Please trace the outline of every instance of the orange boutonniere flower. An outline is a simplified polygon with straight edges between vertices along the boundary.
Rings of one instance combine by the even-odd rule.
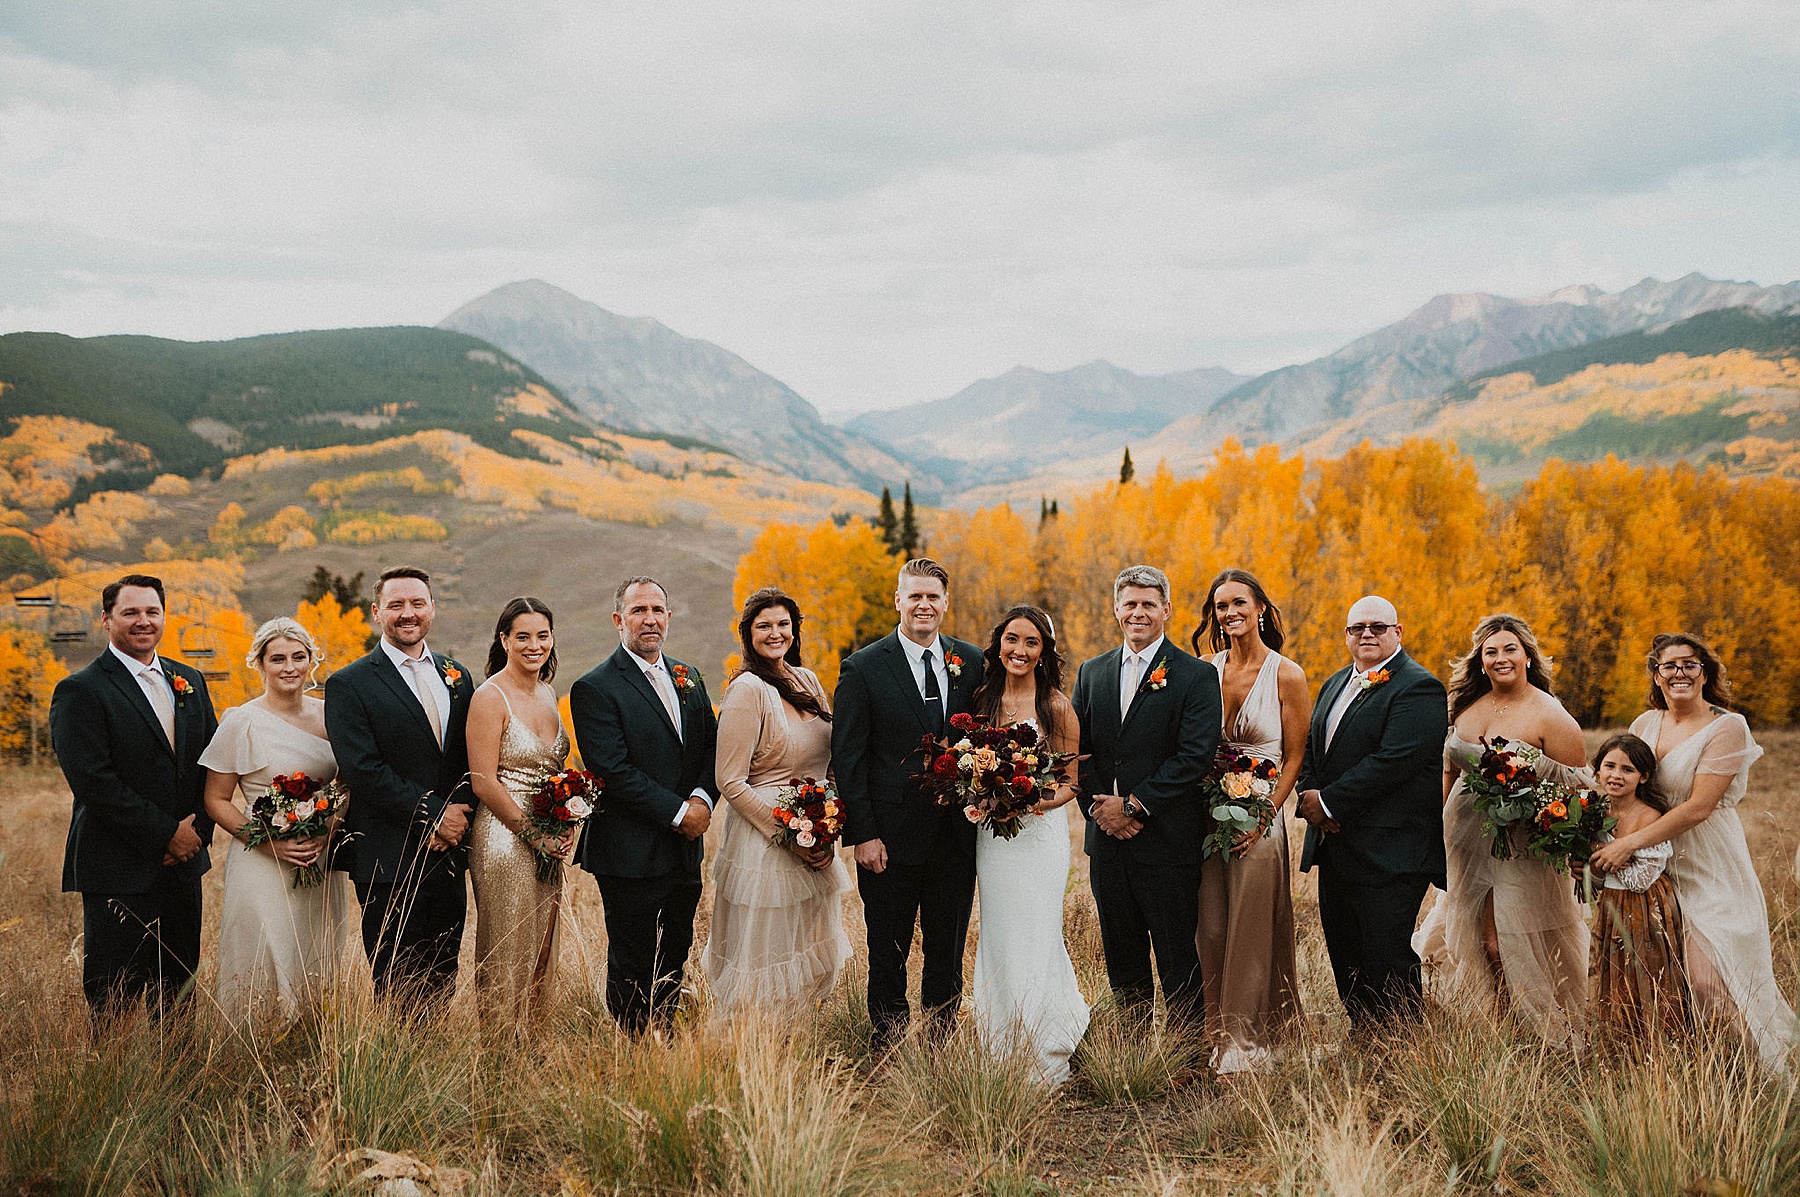
[[[1391,679],[1390,671],[1384,668],[1364,674],[1358,681],[1360,689],[1365,692],[1387,682]]]
[[[947,672],[953,677],[960,677],[964,663],[961,657],[953,652],[947,652],[945,656],[945,664]]]
[[[461,681],[464,675],[462,671],[453,660],[446,659],[442,669],[442,676],[448,688],[454,691]]]
[[[1142,690],[1157,691],[1167,686],[1168,660],[1166,656],[1156,663],[1144,680],[1140,688]]]
[[[684,696],[690,694],[697,686],[695,671],[691,670],[689,666],[679,663],[675,663],[670,666],[671,677],[678,691]]]
[[[184,676],[171,672],[165,671],[175,696],[177,705],[184,706],[187,698],[193,689],[192,685]]]

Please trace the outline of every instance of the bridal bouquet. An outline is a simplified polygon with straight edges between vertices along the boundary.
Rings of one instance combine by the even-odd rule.
[[[1243,854],[1234,845],[1242,835],[1266,832],[1277,814],[1271,798],[1281,771],[1276,763],[1244,753],[1229,745],[1220,745],[1213,768],[1201,787],[1215,826],[1202,842],[1202,859],[1220,853],[1236,856]]]
[[[928,769],[912,779],[940,805],[960,807],[968,821],[989,828],[998,838],[1011,839],[1020,832],[1026,813],[1059,783],[1061,771],[1074,754],[1053,752],[1031,722],[996,728],[980,717],[959,712],[950,719],[954,740],[926,736],[922,741]]]
[[[244,840],[247,847],[254,848],[273,841],[321,837],[329,834],[333,820],[343,807],[347,792],[340,780],[325,782],[304,773],[275,775],[265,792],[251,802]],[[313,864],[295,867],[291,887],[295,889],[319,885],[324,880],[326,861],[322,858]]]
[[[780,790],[773,808],[773,816],[781,828],[770,837],[778,846],[796,845],[802,849],[821,848],[829,850],[835,847],[844,828],[844,809],[831,780],[822,782],[807,777],[793,779],[788,786]]]
[[[1527,850],[1534,856],[1547,860],[1560,872],[1566,871],[1571,858],[1587,859],[1602,835],[1617,825],[1617,818],[1610,816],[1608,797],[1601,791],[1546,784],[1539,787],[1537,804],[1527,836]]]
[[[544,775],[532,796],[526,813],[525,825],[518,834],[536,856],[538,881],[553,882],[560,876],[561,857],[545,848],[544,841],[558,839],[569,829],[581,826],[597,809],[602,783],[592,772],[576,769],[566,769]]]
[[[1481,739],[1483,750],[1475,768],[1463,772],[1464,787],[1470,794],[1474,810],[1482,819],[1482,831],[1490,838],[1493,857],[1504,860],[1512,859],[1521,848],[1535,851],[1534,837],[1542,833],[1547,815],[1552,823],[1564,819],[1569,808],[1585,809],[1577,799],[1576,791],[1561,782],[1539,777],[1534,768],[1544,754],[1535,746],[1502,738],[1491,740]]]

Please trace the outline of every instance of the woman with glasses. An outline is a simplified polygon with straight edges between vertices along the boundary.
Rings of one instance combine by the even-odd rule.
[[[1657,780],[1670,805],[1668,811],[1647,826],[1596,849],[1589,863],[1602,873],[1621,869],[1633,853],[1669,840],[1675,847],[1667,871],[1684,913],[1688,980],[1696,1014],[1722,1019],[1742,1034],[1767,1068],[1784,1074],[1796,1033],[1795,1014],[1776,988],[1765,897],[1753,867],[1736,807],[1746,791],[1749,768],[1762,754],[1743,717],[1730,709],[1731,692],[1722,661],[1699,637],[1684,633],[1657,635],[1648,656],[1650,709],[1635,719],[1630,731],[1652,745],[1658,759]]]
[[[1589,932],[1568,877],[1545,862],[1516,851],[1509,860],[1497,859],[1463,777],[1478,768],[1485,746],[1506,743],[1531,757],[1538,778],[1591,789],[1581,728],[1552,693],[1550,665],[1528,624],[1514,615],[1493,614],[1482,620],[1473,631],[1470,650],[1455,663],[1448,687],[1451,725],[1444,746],[1444,828],[1447,887],[1418,934],[1419,949],[1429,966],[1435,999],[1479,1017],[1511,1012],[1549,1044],[1580,1048],[1586,1015]]]

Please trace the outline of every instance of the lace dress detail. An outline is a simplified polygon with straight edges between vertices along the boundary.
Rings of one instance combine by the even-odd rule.
[[[1737,806],[1746,792],[1749,768],[1762,754],[1741,714],[1721,713],[1714,721],[1660,758],[1657,783],[1673,805],[1688,801],[1698,775],[1729,776],[1728,787],[1710,817],[1672,840],[1673,852],[1666,874],[1680,903],[1685,932],[1684,943],[1690,974],[1697,978],[1703,958],[1723,983],[1730,1009],[1709,1009],[1703,993],[1690,991],[1697,1013],[1723,1013],[1738,1025],[1766,1068],[1785,1073],[1796,1034],[1795,1014],[1776,986],[1765,896],[1749,855]],[[1664,712],[1653,710],[1638,716],[1630,731],[1656,746]]]
[[[1301,1012],[1296,966],[1287,812],[1283,810],[1260,841],[1240,858],[1216,855],[1203,861],[1197,938],[1209,1031],[1218,1041],[1213,1067],[1222,1075],[1264,1067],[1271,1061],[1270,1046],[1293,1031]],[[1283,729],[1279,686],[1280,654],[1270,651],[1231,725],[1223,729],[1223,742],[1251,756],[1281,764]],[[1228,653],[1214,655],[1212,663],[1222,676]]]
[[[227,848],[219,933],[217,996],[221,1011],[233,1025],[259,1032],[277,1029],[324,999],[344,968],[354,903],[347,875],[329,870],[319,886],[292,887],[293,868],[234,839]],[[275,776],[300,772],[323,781],[336,777],[337,768],[330,744],[255,704],[245,704],[227,712],[198,764],[215,772],[237,774],[246,809],[266,791]]]
[[[1580,1048],[1584,1039],[1589,961],[1589,932],[1570,877],[1544,862],[1519,855],[1508,861],[1496,858],[1460,775],[1443,809],[1448,891],[1436,902],[1413,943],[1426,964],[1432,994],[1438,1001],[1481,1018],[1496,1017],[1505,1006],[1550,1044]],[[1446,739],[1445,766],[1462,774],[1478,767],[1483,745],[1463,740],[1453,726]],[[1573,768],[1542,754],[1533,767],[1538,777],[1588,789],[1594,783],[1585,767]],[[1497,987],[1484,945],[1483,912],[1491,897],[1504,991]]]
[[[519,1018],[545,1006],[553,992],[556,977],[563,870],[550,882],[538,881],[536,853],[483,805],[475,815],[470,833],[469,866],[477,908],[476,943],[476,982],[485,1008],[492,1013]],[[544,773],[563,769],[570,747],[566,732],[560,726],[554,740],[546,745],[523,721],[515,717],[503,691],[496,687],[508,709],[499,744],[497,777],[514,801],[526,811]]]
[[[974,1010],[983,1038],[992,1051],[1003,1054],[1024,1046],[1035,1056],[1040,1076],[1049,1084],[1059,1085],[1069,1077],[1069,1059],[1085,1034],[1091,1011],[1080,990],[1064,938],[1063,911],[1071,864],[1070,803],[1041,816],[1026,817],[1019,833],[1009,841],[982,831],[977,839],[977,870],[980,920],[973,983]]]
[[[849,888],[848,874],[838,858],[817,872],[769,838],[777,828],[771,812],[779,790],[795,778],[824,779],[829,773],[831,723],[788,707],[773,686],[746,672],[730,682],[719,710],[716,777],[724,804],[719,846],[710,866],[714,900],[709,937],[700,962],[711,986],[713,1021],[725,1024],[740,1010],[752,1008],[782,1018],[808,1013],[831,992],[852,948],[842,921],[842,896]],[[825,706],[824,690],[811,670],[794,669],[800,684]]]

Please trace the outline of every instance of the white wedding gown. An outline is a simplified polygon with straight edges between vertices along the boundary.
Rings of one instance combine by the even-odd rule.
[[[1039,1076],[1054,1086],[1068,1080],[1070,1057],[1086,1032],[1090,1016],[1063,937],[1063,902],[1071,869],[1070,803],[1044,815],[1027,817],[1017,837],[1006,841],[985,830],[978,832],[977,853],[980,923],[974,974],[974,1010],[983,1039],[998,1054],[1014,1050],[1023,1041],[1037,1060]]]
[[[1764,1066],[1784,1074],[1797,1036],[1796,1015],[1778,989],[1773,971],[1771,939],[1764,894],[1750,857],[1737,805],[1746,792],[1749,768],[1762,754],[1741,714],[1727,712],[1668,752],[1659,762],[1656,782],[1673,805],[1689,799],[1697,775],[1723,775],[1731,778],[1716,808],[1706,819],[1673,840],[1674,854],[1666,869],[1682,911],[1690,970],[1697,954],[1716,969],[1735,1009],[1722,1012],[1739,1024]],[[1664,712],[1652,710],[1640,715],[1629,730],[1653,746],[1657,744]],[[1704,994],[1695,992],[1696,1007],[1705,1011]]]
[[[258,1035],[275,1033],[324,996],[340,974],[354,903],[346,873],[328,871],[320,884],[296,889],[291,886],[294,870],[261,850],[232,839],[227,847],[219,933],[217,999],[227,1020]],[[216,772],[237,774],[246,809],[278,775],[301,773],[323,781],[336,777],[337,767],[330,743],[253,704],[228,710],[199,763]]]

